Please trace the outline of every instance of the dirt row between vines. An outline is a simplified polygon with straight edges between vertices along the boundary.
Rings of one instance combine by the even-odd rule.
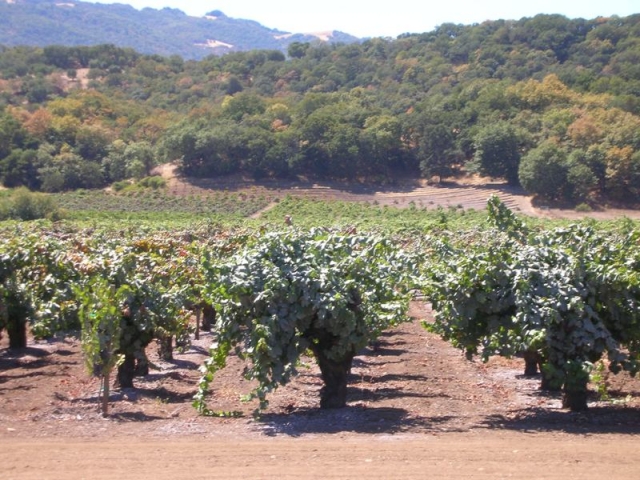
[[[318,408],[320,380],[316,365],[309,358],[293,382],[273,393],[269,407],[258,420],[251,415],[256,405],[241,402],[238,397],[250,391],[252,385],[241,379],[242,364],[235,356],[214,380],[209,408],[236,413],[237,418],[207,418],[198,416],[190,404],[210,337],[208,333],[169,363],[161,361],[150,351],[154,367],[148,377],[136,379],[136,389],[116,392],[111,397],[111,417],[103,420],[98,413],[98,382],[86,375],[78,342],[71,338],[31,343],[26,351],[14,354],[6,350],[6,338],[0,344],[0,466],[3,479],[88,478],[415,478],[491,477],[510,478],[593,478],[607,474],[616,478],[634,478],[640,468],[637,452],[640,429],[640,381],[623,376],[607,379],[614,402],[598,402],[594,391],[588,413],[573,414],[561,409],[559,396],[543,394],[538,389],[539,378],[523,378],[521,360],[496,359],[488,363],[471,362],[445,342],[425,331],[419,323],[432,317],[428,305],[414,301],[410,312],[414,321],[384,334],[375,348],[366,348],[356,357],[350,378],[348,408],[323,412]]]

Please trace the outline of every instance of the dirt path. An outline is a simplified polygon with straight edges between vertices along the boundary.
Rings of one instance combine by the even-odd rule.
[[[450,434],[439,436],[372,437],[343,435],[327,438],[280,438],[256,440],[216,440],[206,439],[184,440],[151,440],[126,438],[115,441],[25,441],[11,442],[0,438],[0,466],[4,480],[91,479],[149,479],[160,480],[191,479],[355,479],[447,479],[484,478],[593,479],[637,479],[640,468],[637,452],[637,438],[614,436],[560,436],[551,438],[545,434],[518,434],[510,432],[486,431],[473,434]]]
[[[278,204],[279,203],[274,201],[269,203],[266,207],[252,214],[251,214],[249,218],[255,219],[259,218],[265,213],[274,208],[278,205]]]

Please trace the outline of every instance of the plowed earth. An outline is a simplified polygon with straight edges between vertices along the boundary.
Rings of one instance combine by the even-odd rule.
[[[425,331],[419,323],[432,317],[427,305],[414,301],[410,312],[414,320],[384,334],[375,348],[366,348],[356,357],[350,377],[348,408],[324,412],[318,406],[321,383],[317,367],[310,358],[292,383],[274,392],[269,407],[258,420],[251,415],[256,405],[241,403],[239,396],[251,390],[251,384],[241,379],[242,363],[235,357],[214,379],[209,408],[236,413],[236,418],[200,418],[190,404],[199,375],[197,368],[205,356],[211,336],[205,334],[171,362],[159,361],[153,347],[148,354],[154,365],[149,376],[136,379],[136,389],[113,392],[110,417],[104,420],[98,412],[98,381],[86,375],[78,342],[71,338],[31,343],[25,351],[13,352],[6,349],[6,338],[0,344],[0,479],[213,478],[564,478],[637,478],[640,473],[640,381],[623,376],[604,378],[612,401],[598,401],[594,384],[588,413],[574,414],[561,409],[559,396],[538,391],[539,378],[522,376],[522,360],[495,359],[487,363],[471,362],[445,342]]]

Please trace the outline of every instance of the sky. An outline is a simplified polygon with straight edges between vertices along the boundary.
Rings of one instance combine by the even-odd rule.
[[[166,7],[176,8],[191,16],[201,16],[213,10],[219,10],[229,17],[256,21],[267,27],[287,32],[304,33],[338,30],[360,37],[396,37],[403,33],[420,33],[427,32],[444,23],[469,24],[498,19],[517,19],[534,16],[539,13],[562,14],[570,18],[583,18],[590,19],[600,16],[626,16],[640,12],[640,0],[529,0],[393,0],[389,1],[361,0],[327,0],[315,1],[293,0],[129,0],[94,0],[93,3],[119,3],[128,4],[138,9],[149,7],[159,9]]]

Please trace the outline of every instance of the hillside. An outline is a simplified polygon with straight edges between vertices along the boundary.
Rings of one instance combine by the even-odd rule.
[[[35,46],[62,45],[68,46],[108,44],[132,48],[142,53],[165,55],[179,55],[186,59],[199,59],[208,55],[257,49],[273,49],[285,51],[290,43],[322,41],[347,43],[357,41],[356,37],[338,31],[313,34],[285,32],[267,28],[254,21],[230,18],[219,11],[213,11],[202,17],[188,16],[178,9],[166,8],[159,10],[148,8],[138,10],[125,4],[100,4],[71,0],[63,2],[52,0],[1,0],[0,5],[0,45],[14,46],[21,45]]]
[[[187,61],[178,56],[149,55],[112,45],[0,48],[0,177],[5,187],[23,186],[49,192],[102,187],[133,177],[142,178],[159,164],[178,160],[180,172],[188,177],[224,179],[231,175],[256,179],[343,181],[385,186],[404,179],[438,184],[475,174],[490,182],[494,179],[525,190],[538,205],[598,209],[604,207],[638,207],[640,195],[640,14],[622,18],[569,19],[559,15],[539,15],[519,20],[497,20],[469,26],[445,24],[428,33],[401,36],[396,40],[376,38],[353,44],[292,43],[285,54],[279,50],[253,50]]]

